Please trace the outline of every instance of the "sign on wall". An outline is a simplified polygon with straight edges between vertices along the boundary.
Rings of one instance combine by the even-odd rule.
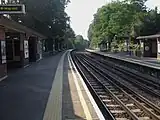
[[[0,14],[25,14],[25,5],[21,4],[17,4],[13,5],[0,5]]]
[[[160,43],[158,43],[158,53],[160,53]]]
[[[2,64],[6,63],[6,42],[5,41],[1,41],[1,52],[2,60]]]
[[[149,46],[145,46],[145,51],[149,51],[150,47],[149,49]]]
[[[29,58],[29,54],[28,41],[26,39],[24,42],[24,56],[25,58]]]

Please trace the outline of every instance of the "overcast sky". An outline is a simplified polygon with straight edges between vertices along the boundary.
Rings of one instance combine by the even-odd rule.
[[[101,7],[101,6],[107,4],[105,3],[112,1],[110,0],[71,0],[71,2],[68,6],[66,10],[68,14],[71,18],[71,26],[77,35],[78,34],[83,35],[84,38],[87,38],[87,33],[89,26],[89,25],[93,19],[93,14],[96,13],[97,9]],[[160,8],[160,0],[148,0],[147,4],[146,5],[151,8],[154,8],[156,6]]]

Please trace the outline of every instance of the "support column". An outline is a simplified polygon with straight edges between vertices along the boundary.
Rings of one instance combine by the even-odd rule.
[[[21,54],[22,66],[25,66],[29,64],[29,47],[28,40],[26,35],[21,33],[20,36],[20,48]]]
[[[37,44],[37,52],[38,56],[37,60],[41,60],[42,58],[42,48],[43,50],[42,45],[42,40],[39,38],[38,37]]]
[[[140,57],[144,57],[144,39],[143,42],[141,39],[140,42]]]
[[[39,58],[39,53],[38,55],[37,51],[38,37],[34,36],[30,36],[29,41],[29,61],[32,62],[36,62]]]
[[[0,28],[0,50],[1,48],[0,53],[0,81],[5,78],[6,78],[7,74],[7,63],[5,62],[7,62],[6,58],[7,60],[6,55],[6,48],[5,33],[5,28],[1,27]]]
[[[160,38],[157,38],[157,59],[160,59]]]

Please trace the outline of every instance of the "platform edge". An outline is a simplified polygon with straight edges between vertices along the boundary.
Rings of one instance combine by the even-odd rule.
[[[91,103],[97,115],[100,120],[105,120],[105,119],[97,104],[91,94],[84,81],[82,77],[78,71],[76,67],[70,54],[69,53],[69,57],[70,61],[72,64],[81,82],[84,88]]]

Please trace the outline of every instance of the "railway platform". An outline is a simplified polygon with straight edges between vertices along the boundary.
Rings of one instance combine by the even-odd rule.
[[[112,53],[101,52],[97,50],[93,50],[87,49],[88,52],[98,53],[98,54],[106,56],[115,58],[120,59],[126,61],[132,62],[135,63],[149,67],[151,67],[159,69],[160,65],[160,60],[159,60],[155,58],[147,57],[143,57],[139,58],[141,57],[132,56],[127,54],[119,53],[116,54]]]
[[[147,74],[152,77],[157,78],[159,79],[160,77],[160,60],[159,60],[155,58],[144,57],[140,58],[141,57],[130,56],[126,54],[121,53],[117,54],[109,53],[101,52],[97,50],[94,50],[86,49],[86,51],[102,56],[106,57],[115,61],[115,62],[135,70],[138,71],[143,72],[141,73]]]
[[[11,73],[8,76],[5,80],[0,82],[0,104],[1,102],[0,109],[0,120],[86,120],[84,119],[91,120],[103,120],[104,118],[93,98],[87,87],[84,82],[77,70],[70,56],[70,51],[64,51],[52,57],[45,58],[37,63],[35,63],[30,66],[26,68],[22,68]]]

